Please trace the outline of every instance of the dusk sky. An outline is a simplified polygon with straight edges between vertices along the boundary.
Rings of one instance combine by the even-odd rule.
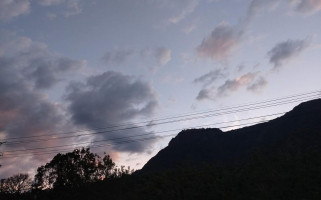
[[[91,152],[110,154],[117,165],[128,165],[139,170],[150,158],[167,145],[170,139],[182,129],[196,127],[216,127],[243,124],[235,120],[259,116],[263,116],[288,111],[301,102],[242,112],[160,124],[152,124],[159,119],[207,111],[319,90],[321,83],[321,0],[0,0],[0,140],[8,142],[0,147],[4,155],[0,162],[0,179],[21,172],[34,173],[37,167],[46,163],[58,152],[67,152],[76,147],[91,146],[91,141],[101,146],[92,148]],[[205,125],[223,122],[234,121],[223,125],[211,126]],[[140,140],[142,135],[158,139]],[[129,136],[139,141],[127,143]],[[256,122],[277,116],[257,118]],[[92,134],[105,130],[110,130],[104,133]],[[169,137],[158,138],[156,137],[170,135]],[[122,137],[126,140],[114,140]]]

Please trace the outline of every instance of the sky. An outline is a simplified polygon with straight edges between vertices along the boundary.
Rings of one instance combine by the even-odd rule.
[[[181,115],[186,116],[192,113],[203,112],[302,93],[319,90],[321,81],[320,57],[321,53],[321,0],[55,0],[0,0],[0,140],[6,142],[0,148],[4,155],[0,161],[0,179],[20,172],[34,174],[37,167],[47,163],[57,152],[67,152],[76,147],[100,144],[90,150],[101,155],[104,151],[111,156],[117,165],[128,165],[135,169],[139,169],[162,148],[166,147],[171,138],[181,130],[213,123],[228,122],[233,125],[242,124],[236,120],[257,116],[262,116],[288,111],[300,102],[256,110],[157,124],[157,120]],[[139,140],[147,136],[155,139]],[[261,121],[269,117],[261,117]]]

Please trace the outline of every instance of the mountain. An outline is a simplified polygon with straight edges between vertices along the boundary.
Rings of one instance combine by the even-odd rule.
[[[174,138],[170,141],[168,146],[157,153],[157,155],[150,159],[138,173],[142,173],[169,170],[182,167],[188,167],[199,166],[205,163],[209,163],[218,166],[234,166],[244,163],[253,157],[256,152],[273,155],[281,153],[304,152],[321,146],[321,99],[314,100],[302,103],[289,112],[282,116],[273,120],[255,125],[225,132],[215,128],[183,130]]]
[[[224,132],[218,129],[208,129],[184,130],[171,140],[168,146],[162,150],[145,165],[141,171],[131,175],[111,176],[103,180],[95,181],[68,187],[62,187],[46,190],[40,190],[34,189],[21,195],[4,193],[0,191],[0,200],[23,199],[30,200],[35,198],[44,200],[73,199],[81,200],[94,199],[213,199],[231,199],[235,200],[252,199],[273,199],[284,200],[321,199],[321,99],[301,104],[283,116],[265,123],[230,131]]]

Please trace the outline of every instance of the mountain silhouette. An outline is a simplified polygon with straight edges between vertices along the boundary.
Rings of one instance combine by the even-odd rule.
[[[291,111],[280,117],[264,123],[225,132],[215,128],[183,130],[174,138],[170,141],[169,145],[148,161],[144,167],[132,175],[123,168],[113,168],[114,164],[108,155],[99,166],[95,163],[102,160],[96,155],[90,153],[89,149],[77,150],[67,154],[59,154],[49,163],[38,168],[34,185],[30,185],[31,191],[20,194],[0,191],[0,199],[38,199],[75,199],[79,200],[86,199],[186,199],[278,199],[282,200],[295,199],[321,199],[321,98],[300,104]],[[39,189],[39,184],[45,184],[58,180],[53,189]],[[79,154],[88,156],[81,156],[84,160],[79,161]],[[106,174],[109,178],[100,179]],[[96,173],[99,169],[106,169]]]
[[[160,151],[152,158],[144,166],[138,173],[142,173],[169,170],[177,168],[192,167],[210,163],[219,166],[233,166],[245,163],[257,152],[274,155],[280,153],[285,152],[289,153],[294,152],[304,152],[321,146],[321,99],[314,100],[302,103],[284,115],[270,121],[251,126],[225,132],[217,128],[197,129],[183,130],[174,138],[169,142],[168,146]]]

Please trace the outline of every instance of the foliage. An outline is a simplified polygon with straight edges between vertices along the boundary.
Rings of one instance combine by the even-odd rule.
[[[126,169],[125,166],[121,166],[120,168],[116,167],[111,175],[111,177],[116,178],[121,178],[125,176],[131,175],[134,171],[132,168],[131,170],[129,165]]]
[[[32,182],[28,174],[18,174],[16,175],[15,175],[6,179],[4,179],[0,180],[0,191],[1,193],[12,194],[20,194],[29,191],[31,188]]]
[[[38,189],[43,189],[65,187],[78,187],[83,184],[88,183],[95,182],[111,176],[111,172],[114,168],[115,164],[111,159],[109,155],[105,155],[103,159],[102,159],[96,154],[90,152],[89,148],[83,148],[81,149],[76,149],[72,152],[64,154],[58,154],[48,163],[38,168],[35,177],[35,182],[34,186]]]
[[[96,182],[83,184],[78,188],[70,188],[41,191],[38,192],[38,199],[44,200],[49,199],[53,200],[57,199],[75,199],[79,200],[86,199],[185,199],[267,199],[321,199],[321,170],[320,166],[321,162],[321,153],[312,151],[307,153],[301,154],[291,155],[284,152],[277,156],[268,156],[262,153],[256,153],[251,162],[247,163],[246,165],[234,167],[219,167],[211,165],[206,165],[195,168],[191,168],[187,167],[170,171],[166,171],[141,175],[122,176],[118,178],[111,178]],[[21,199],[33,199],[33,193],[27,193],[21,196]]]

